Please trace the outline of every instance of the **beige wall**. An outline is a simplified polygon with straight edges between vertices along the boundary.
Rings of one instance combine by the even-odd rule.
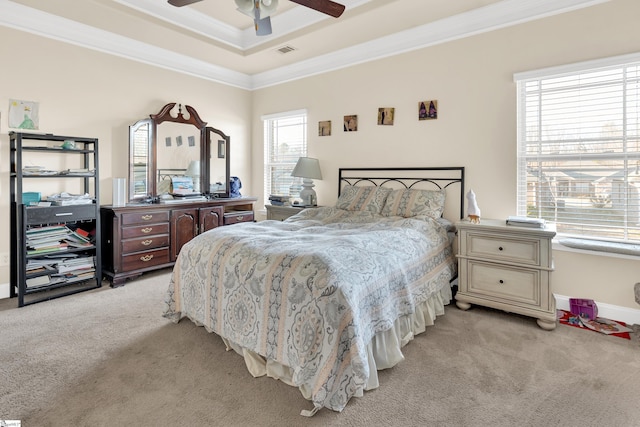
[[[315,181],[319,204],[335,203],[338,167],[373,166],[466,166],[467,188],[473,188],[484,217],[503,218],[516,212],[516,87],[513,81],[513,73],[640,51],[640,40],[637,36],[637,18],[640,14],[640,3],[636,0],[615,0],[606,4],[388,58],[254,92],[253,107],[253,154],[254,170],[258,170],[263,159],[260,115],[302,108],[308,108],[309,130],[309,155],[320,159],[324,180]],[[633,284],[640,281],[640,261],[555,251],[554,292],[559,295],[594,299],[599,302],[637,309],[633,294]],[[436,121],[417,121],[417,102],[429,99],[438,99],[439,117]],[[378,107],[395,107],[396,118],[394,126],[377,126],[376,121]],[[358,114],[359,132],[342,132],[343,115]],[[332,120],[332,136],[318,137],[318,121]],[[262,188],[262,174],[254,173],[253,188]]]
[[[41,131],[100,138],[101,203],[111,203],[111,177],[126,176],[127,128],[136,120],[156,111],[168,101],[194,105],[203,119],[232,136],[232,173],[243,178],[243,194],[262,196],[262,126],[260,115],[303,108],[309,109],[309,155],[320,158],[324,179],[315,183],[320,205],[336,202],[337,167],[426,166],[466,166],[468,188],[474,188],[484,217],[503,218],[515,212],[515,182],[516,104],[513,74],[517,72],[640,51],[636,27],[640,9],[638,0],[614,0],[606,4],[409,53],[257,91],[251,93],[12,30],[0,27],[0,55],[3,59],[0,86],[0,212],[4,219],[0,225],[0,252],[9,252],[9,218],[7,110],[9,98],[40,102]],[[602,303],[637,309],[632,288],[640,279],[638,261],[555,251],[554,293],[594,299]],[[440,117],[435,121],[417,121],[417,102],[437,98]],[[396,108],[395,126],[377,126],[376,119],[378,107]],[[350,114],[359,115],[359,132],[343,133],[342,116]],[[317,122],[325,119],[333,122],[333,136],[317,137]],[[9,268],[0,267],[0,283],[9,282]]]
[[[108,205],[112,200],[112,178],[128,176],[128,126],[152,113],[157,113],[166,103],[175,102],[193,106],[204,121],[231,136],[231,174],[250,178],[250,117],[251,92],[187,76],[128,60],[2,27],[0,27],[0,56],[2,63],[0,74],[0,185],[0,253],[9,253],[9,148],[7,123],[9,98],[40,102],[40,131],[62,135],[95,137],[99,138],[100,186],[100,202]],[[0,284],[9,282],[9,267],[0,267]],[[250,191],[250,180],[246,179],[246,186]]]

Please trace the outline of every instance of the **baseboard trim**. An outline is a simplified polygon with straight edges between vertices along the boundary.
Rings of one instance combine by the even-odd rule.
[[[10,284],[8,283],[0,283],[0,299],[10,298]]]
[[[602,303],[595,301],[598,309],[598,316],[612,320],[624,322],[630,325],[635,324],[640,324],[640,310],[631,308]],[[555,294],[557,308],[560,309],[569,311],[570,307],[569,301],[570,297]]]
[[[599,316],[609,319],[621,321],[631,325],[634,324],[640,324],[640,310],[631,308],[596,302]],[[570,307],[569,301],[570,297],[555,294],[557,308],[568,311]],[[0,299],[9,298],[10,296],[10,283],[0,283]]]

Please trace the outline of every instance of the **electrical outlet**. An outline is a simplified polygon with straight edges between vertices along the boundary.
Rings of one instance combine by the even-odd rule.
[[[5,266],[9,265],[10,259],[10,254],[8,253],[1,253],[0,256],[0,266]]]

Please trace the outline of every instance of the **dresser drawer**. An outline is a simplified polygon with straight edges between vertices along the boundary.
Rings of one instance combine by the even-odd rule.
[[[126,239],[138,237],[146,237],[161,234],[168,234],[169,232],[170,226],[168,222],[164,223],[160,223],[127,227],[122,227],[122,238]]]
[[[229,212],[225,213],[223,217],[224,225],[229,225],[244,222],[252,222],[254,219],[254,215],[253,211],[238,211],[236,212]]]
[[[161,235],[156,235],[125,240],[122,243],[122,253],[127,254],[133,252],[146,251],[146,250],[169,246],[169,234],[163,234]]]
[[[169,222],[169,216],[170,214],[168,210],[163,211],[158,211],[123,213],[121,217],[123,226],[135,224],[145,224],[161,222],[165,221]]]
[[[505,236],[467,232],[466,235],[466,255],[471,257],[488,258],[495,260],[507,262],[511,262],[536,266],[540,265],[540,239],[516,237],[518,238],[512,238]]]
[[[130,271],[139,269],[143,269],[167,263],[169,263],[169,247],[160,249],[151,250],[134,254],[126,255],[122,257],[122,263],[123,271]]]
[[[526,305],[540,307],[541,303],[541,271],[534,269],[506,267],[495,264],[471,260],[466,260],[467,287],[465,291],[478,296],[484,296],[494,300],[500,300],[513,304]]]

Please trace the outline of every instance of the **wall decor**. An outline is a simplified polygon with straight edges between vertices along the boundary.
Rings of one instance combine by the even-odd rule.
[[[330,120],[328,121],[321,121],[317,124],[319,124],[318,136],[330,136],[331,134],[331,122]]]
[[[378,122],[377,120],[378,125],[393,125],[394,123],[395,108],[379,108],[378,111]]]
[[[9,128],[37,130],[39,129],[39,102],[26,101],[10,99],[9,101],[8,122]]]
[[[224,140],[218,140],[218,158],[224,159],[226,154],[225,151],[226,145],[226,141]]]
[[[182,136],[176,136],[176,144],[177,146],[181,146],[182,144]]]
[[[190,147],[194,147],[195,145],[195,137],[193,136],[188,136],[188,144]]]
[[[419,120],[428,120],[437,119],[437,100],[429,100],[427,101],[423,101],[419,102],[419,112],[418,116]]]
[[[166,147],[170,147],[171,145],[171,137],[166,137],[165,139],[165,143]]]
[[[345,116],[344,117],[344,124],[343,124],[345,133],[346,132],[357,131],[358,123],[358,116],[356,115],[347,115]]]

